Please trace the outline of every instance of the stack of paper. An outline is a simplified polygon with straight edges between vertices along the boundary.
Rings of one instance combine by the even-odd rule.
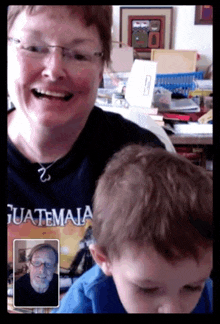
[[[173,127],[175,135],[176,134],[212,134],[213,130],[213,125],[211,124],[200,124],[197,122],[189,122],[185,124],[175,124]]]
[[[159,111],[162,112],[170,112],[189,113],[200,112],[200,108],[192,99],[188,98],[185,98],[181,99],[173,99],[172,98],[171,103],[169,108],[160,108]]]

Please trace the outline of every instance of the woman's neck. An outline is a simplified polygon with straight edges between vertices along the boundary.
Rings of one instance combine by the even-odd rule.
[[[34,163],[50,163],[63,157],[69,152],[85,125],[86,121],[77,123],[73,126],[74,125],[67,125],[50,129],[36,125],[32,125],[24,118],[19,118],[15,110],[9,114],[8,119],[8,135],[11,141],[22,154],[30,161]]]

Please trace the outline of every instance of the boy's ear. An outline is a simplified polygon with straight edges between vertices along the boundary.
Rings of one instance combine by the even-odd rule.
[[[111,266],[110,262],[107,257],[100,248],[100,247],[95,244],[91,244],[89,247],[91,253],[94,260],[99,266],[105,274],[105,275],[110,276],[112,275],[111,270]]]

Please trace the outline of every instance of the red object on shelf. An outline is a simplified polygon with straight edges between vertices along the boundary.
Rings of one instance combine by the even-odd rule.
[[[186,146],[180,147],[177,146],[176,148],[176,152],[179,153],[188,153],[192,152],[192,147],[188,146],[187,148]]]
[[[164,113],[164,115],[163,113],[164,119],[177,120],[188,121],[190,120],[190,116],[188,115],[173,114],[172,112],[172,114],[168,113]]]
[[[178,152],[179,155],[181,155],[190,160],[192,160],[199,159],[197,160],[201,159],[201,155],[198,153],[192,153],[194,152],[186,153],[182,153],[182,152],[180,153]]]
[[[194,148],[190,146],[179,146],[175,147],[178,154],[183,156],[188,159],[192,161],[195,161],[201,164],[202,156],[202,152],[198,151],[201,149]]]

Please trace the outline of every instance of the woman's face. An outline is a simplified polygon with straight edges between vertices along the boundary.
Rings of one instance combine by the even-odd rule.
[[[103,68],[103,61],[99,58],[88,64],[83,61],[79,62],[69,60],[63,57],[61,48],[57,47],[53,48],[49,54],[39,59],[28,54],[20,47],[9,41],[8,52],[8,90],[10,97],[16,108],[16,113],[26,117],[32,125],[39,125],[53,128],[66,125],[73,125],[76,120],[86,120],[89,114],[94,105],[97,93],[97,89],[102,78]],[[90,53],[97,52],[102,52],[102,47],[97,28],[94,25],[87,27],[81,17],[77,15],[69,16],[68,9],[59,5],[57,9],[52,8],[42,9],[37,13],[29,15],[24,11],[17,17],[9,33],[9,37],[21,40],[23,44],[43,46],[47,45],[60,46]]]

